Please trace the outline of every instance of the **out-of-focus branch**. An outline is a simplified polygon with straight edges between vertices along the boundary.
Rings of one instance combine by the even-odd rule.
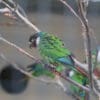
[[[76,12],[67,2],[68,1],[62,0],[57,0],[59,1],[67,7],[76,17],[77,19],[78,17],[78,19],[81,23],[83,26],[84,24],[81,18]]]
[[[78,0],[79,8],[80,14],[84,24],[85,25],[81,27],[83,27],[83,32],[84,42],[86,46],[85,50],[86,48],[86,52],[87,60],[86,58],[88,65],[89,73],[90,87],[93,88],[93,84],[92,75],[92,67],[91,54],[91,41],[89,33],[90,33],[90,27],[89,29],[88,19],[86,17],[87,10],[85,9],[87,9],[87,5],[85,4],[84,0]],[[88,0],[87,1],[88,3]]]
[[[20,52],[26,55],[30,58],[34,60],[36,60],[36,58],[24,50],[18,46],[11,42],[10,42],[2,37],[0,37],[0,40],[15,48]]]
[[[19,7],[20,7],[20,9],[22,9],[20,6],[17,6],[17,3],[16,6],[14,6],[15,8],[12,7],[6,2],[5,1],[0,1],[13,12],[16,13],[17,15],[21,20],[23,20],[28,26],[35,30],[36,32],[40,32],[40,29],[35,25],[33,23],[30,22],[30,20],[25,16],[24,15],[26,15],[25,12],[24,12],[24,15],[23,15],[19,12]],[[15,5],[14,1],[12,0],[13,2],[12,2],[13,5]],[[24,10],[23,11],[24,11]]]
[[[88,3],[90,1],[86,0],[77,0],[79,8],[79,12],[82,20],[84,24],[83,23],[82,29],[82,33],[84,41],[85,52],[86,56],[86,61],[88,65],[89,75],[89,86],[92,91],[93,89],[93,78],[92,74],[93,70],[92,66],[92,62],[91,59],[92,61],[91,56],[91,44],[90,33],[89,35],[90,31],[90,27],[89,26],[87,16],[86,18]],[[90,93],[86,96],[89,97],[85,99],[90,100]]]

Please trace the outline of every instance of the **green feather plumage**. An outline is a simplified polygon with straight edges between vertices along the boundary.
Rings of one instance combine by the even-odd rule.
[[[41,34],[41,38],[39,46],[39,50],[42,56],[43,55],[48,57],[49,58],[53,58],[51,59],[55,60],[61,57],[68,57],[66,56],[71,54],[71,52],[65,48],[64,49],[64,45],[62,41],[58,38],[52,34],[44,33],[43,32],[43,37]]]
[[[31,66],[32,74],[32,75],[36,77],[43,76],[47,76],[53,78],[56,76],[51,72],[49,70],[45,69],[43,65],[39,63],[36,63]],[[33,68],[33,69],[32,70],[32,68]]]
[[[67,58],[70,54],[71,56],[71,52],[67,49],[64,47],[64,43],[57,37],[53,34],[51,34],[43,32],[38,32],[40,33],[36,33],[38,34],[40,38],[39,45],[37,46],[42,59],[44,62],[44,63],[49,64],[50,64],[54,65],[56,70],[59,72],[61,72],[65,70],[65,66],[64,68],[65,65],[63,64],[59,61],[57,60],[60,58],[68,59]],[[48,71],[47,69],[43,68],[43,66],[39,65],[36,66],[38,67],[34,70],[33,71],[33,75],[35,76],[46,75],[51,77],[52,75],[53,77],[53,73]],[[68,64],[67,66],[70,67]],[[69,58],[68,60],[70,60]]]
[[[61,64],[58,60],[59,58],[63,58],[67,59],[67,56],[71,55],[71,52],[69,50],[64,47],[64,43],[57,37],[52,34],[42,32],[38,34],[40,34],[40,42],[38,47],[40,54],[44,60],[48,63],[57,64],[55,65],[63,67],[65,66]]]
[[[79,73],[74,71],[74,75],[70,77],[71,79],[82,85],[86,86],[89,82],[88,78],[85,76]],[[78,87],[74,85],[72,85],[71,83],[70,88],[73,94],[77,95],[82,99],[80,100],[85,100],[84,97],[86,96],[86,92]]]

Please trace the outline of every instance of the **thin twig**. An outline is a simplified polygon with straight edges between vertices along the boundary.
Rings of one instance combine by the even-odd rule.
[[[78,19],[81,23],[83,26],[84,24],[81,18],[76,12],[67,2],[68,1],[62,0],[57,0],[59,1],[67,7],[76,17],[77,19],[78,17]]]
[[[91,83],[93,83],[92,76],[92,67],[91,54],[91,41],[89,33],[90,33],[90,29],[88,23],[88,19],[87,19],[85,14],[87,13],[85,12],[84,11],[83,4],[84,2],[82,0],[78,0],[80,13],[83,21],[84,23],[83,30],[84,40],[86,44],[86,49],[87,59],[86,59],[88,64],[89,74],[90,85],[91,89],[93,88],[93,84]]]
[[[13,43],[12,43],[8,41],[2,37],[0,37],[0,41],[1,40],[9,45],[10,45],[15,48],[20,52],[24,54],[30,58],[34,60],[36,60],[36,58],[24,50]]]
[[[89,73],[89,86],[92,91],[93,89],[93,83],[92,70],[92,63],[91,59],[92,61],[91,56],[91,44],[90,33],[89,35],[90,31],[89,24],[88,23],[88,19],[86,18],[87,10],[86,11],[87,7],[87,4],[86,6],[84,0],[78,0],[79,7],[80,15],[84,24],[82,27],[83,31],[82,35],[83,34],[84,41],[85,45],[84,43],[85,47],[86,61],[88,65]],[[86,96],[89,97],[84,99],[90,100],[90,93]]]

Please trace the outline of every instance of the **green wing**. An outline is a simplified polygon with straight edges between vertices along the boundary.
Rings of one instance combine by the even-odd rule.
[[[85,87],[88,83],[89,82],[87,77],[84,76],[79,73],[75,72],[73,76],[72,75],[71,79],[82,85],[85,85]],[[85,95],[86,97],[86,92],[78,87],[74,85],[72,85],[71,83],[70,88],[73,94],[75,94],[81,97],[81,100],[84,100]]]
[[[64,47],[64,43],[58,38],[52,34],[44,33],[42,37],[41,35],[41,42],[40,40],[39,50],[41,54],[43,57],[44,58],[52,62],[53,61],[55,61],[60,58],[65,57],[66,57],[71,54],[69,50],[65,48]]]

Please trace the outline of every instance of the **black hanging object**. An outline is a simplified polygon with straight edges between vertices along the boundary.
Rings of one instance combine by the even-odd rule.
[[[5,66],[5,68],[1,71],[0,75],[0,79],[1,85],[4,90],[9,93],[17,94],[23,92],[26,88],[28,84],[28,80],[29,81],[26,75],[23,74],[19,71],[14,68],[13,65],[9,65]]]

